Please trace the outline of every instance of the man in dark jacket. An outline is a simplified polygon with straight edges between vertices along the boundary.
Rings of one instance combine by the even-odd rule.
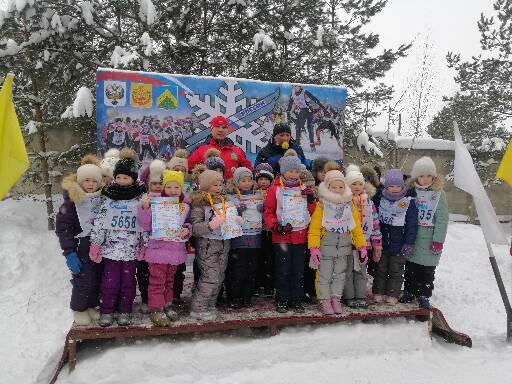
[[[275,125],[273,131],[272,137],[266,146],[259,151],[256,157],[255,163],[255,167],[259,164],[264,163],[268,163],[272,166],[274,174],[275,175],[279,174],[279,161],[284,154],[288,149],[292,149],[296,151],[299,158],[304,165],[308,168],[310,168],[311,160],[306,159],[302,149],[291,137],[291,127],[286,123],[282,122]]]

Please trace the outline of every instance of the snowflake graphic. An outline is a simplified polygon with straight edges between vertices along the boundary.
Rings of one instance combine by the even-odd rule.
[[[256,103],[257,99],[245,97],[238,81],[234,80],[226,79],[213,97],[209,94],[201,94],[187,95],[188,102],[194,114],[200,122],[205,128],[209,127],[211,121],[215,116],[222,115],[229,117],[246,108]],[[260,118],[235,131],[229,135],[234,142],[248,153],[256,153],[258,148],[264,147],[272,135],[264,126],[265,116]]]

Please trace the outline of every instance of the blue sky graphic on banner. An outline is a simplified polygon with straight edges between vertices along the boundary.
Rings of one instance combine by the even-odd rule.
[[[177,148],[185,148],[191,152],[205,141],[210,132],[209,128],[210,122],[215,116],[222,115],[228,119],[234,130],[228,137],[246,152],[249,159],[253,160],[257,152],[269,142],[274,123],[287,120],[291,125],[293,138],[300,144],[309,160],[323,155],[336,160],[343,158],[343,144],[344,110],[348,91],[343,87],[264,82],[232,78],[218,78],[116,70],[110,69],[99,69],[97,73],[97,136],[99,152],[103,154],[107,149],[128,146],[134,148],[141,159],[170,158]]]

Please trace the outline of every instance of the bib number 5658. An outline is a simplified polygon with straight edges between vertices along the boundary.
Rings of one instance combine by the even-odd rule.
[[[137,218],[134,216],[113,216],[112,219],[111,223],[112,227],[117,228],[124,229],[128,229],[128,230],[137,228],[136,227],[136,222]]]

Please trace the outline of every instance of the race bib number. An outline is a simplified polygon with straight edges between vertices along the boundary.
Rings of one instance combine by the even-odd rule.
[[[103,226],[104,229],[112,230],[141,231],[141,230],[138,224],[138,217],[137,213],[139,202],[136,200],[120,200],[118,201],[110,200],[107,207],[107,214],[104,221]]]
[[[429,227],[434,226],[433,219],[440,199],[441,193],[439,192],[419,190],[417,189],[416,205],[418,210],[418,219],[419,225],[425,227]]]
[[[393,226],[404,226],[405,222],[406,214],[408,208],[410,204],[410,197],[405,197],[401,199],[396,201],[390,201],[386,199],[382,199],[380,204],[379,211],[379,218],[382,223]]]
[[[240,201],[248,207],[242,214],[244,221],[242,228],[244,235],[256,235],[262,233],[263,221],[263,217],[262,213],[258,211],[258,204],[263,204],[263,199],[255,196],[250,197],[250,198]]]
[[[335,204],[328,202],[323,201],[323,210],[322,225],[326,230],[330,232],[334,232],[342,234],[347,233],[354,229],[355,223],[352,211],[352,204]]]
[[[148,145],[149,143],[149,135],[141,135],[140,140],[140,144],[143,145]]]
[[[125,140],[125,134],[124,130],[123,132],[114,131],[112,142],[113,144],[119,146],[123,144]]]
[[[238,215],[238,211],[233,203],[226,203],[226,218],[225,222],[221,227],[222,239],[227,240],[242,236],[243,232],[242,227],[237,223],[236,218]]]
[[[306,198],[300,193],[302,192],[292,189],[285,189],[283,192],[283,207],[282,220],[281,225],[291,224],[294,230],[300,230],[306,228],[307,224],[306,222],[307,202]]]
[[[100,197],[99,196],[86,199],[82,202],[75,204],[77,214],[80,224],[82,231],[77,237],[84,237],[89,236],[91,231],[93,227],[93,223],[96,211],[100,202]]]
[[[182,229],[179,198],[163,197],[151,198],[152,226],[152,231],[151,238],[156,240],[173,241],[183,241],[180,236],[180,233]]]

